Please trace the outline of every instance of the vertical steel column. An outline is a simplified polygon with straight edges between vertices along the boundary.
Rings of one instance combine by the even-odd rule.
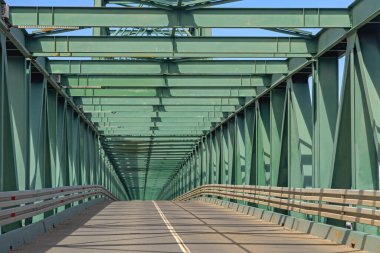
[[[108,36],[109,34],[108,28],[102,27],[94,27],[93,30],[93,36]],[[105,5],[105,4],[104,0],[94,0],[94,7],[104,7]]]
[[[227,183],[231,185],[235,185],[236,183],[236,160],[235,162],[236,156],[236,147],[235,142],[236,126],[237,128],[236,121],[236,116],[228,122],[228,143],[227,141],[228,148],[228,179]]]
[[[254,152],[254,146],[255,116],[255,109],[251,107],[249,107],[244,110],[244,133],[245,140],[244,138],[245,146],[246,167],[245,170],[245,184],[248,185],[254,185],[255,183],[254,181],[256,176],[255,175],[255,165],[253,164],[255,160],[253,150]]]
[[[312,130],[312,112],[310,92],[308,82],[308,76],[304,75],[294,77],[288,81],[288,90],[289,94],[288,103],[288,125],[289,123],[288,131],[289,135],[288,150],[289,159],[288,160],[288,186],[293,187],[312,187],[312,140],[311,136]]]
[[[6,63],[7,65],[6,56],[6,39],[4,35],[0,33],[0,191],[5,191],[5,156],[5,137],[4,133],[5,129],[5,124],[8,124],[5,122],[6,116],[6,108],[7,104],[6,99]]]
[[[62,98],[58,96],[57,104],[58,102],[57,111],[57,142],[56,146],[57,158],[57,172],[56,176],[57,186],[69,186],[68,176],[67,161],[67,133],[66,127],[67,121],[66,122],[67,101]]]
[[[229,153],[228,144],[229,122],[225,123],[227,124],[221,126],[221,135],[222,139],[221,142],[222,160],[221,158],[222,164],[222,171],[221,176],[220,174],[222,184],[228,184],[229,166]]]
[[[47,165],[46,170],[47,168],[46,186],[52,188],[58,186],[56,178],[58,173],[57,154],[56,150],[57,146],[57,105],[58,107],[57,100],[57,93],[52,90],[47,90],[47,107],[46,111],[47,119],[47,139],[48,144]]]
[[[200,161],[201,159],[200,178],[199,185],[202,185],[207,184],[208,179],[207,178],[208,173],[209,169],[208,164],[208,151],[207,142],[207,138],[202,138],[201,141],[201,149],[200,147],[201,152],[201,156]]]
[[[262,98],[256,102],[256,128],[255,126],[256,134],[256,143],[255,141],[256,149],[256,185],[260,185],[265,186],[270,184],[270,130],[270,102],[268,98]]]
[[[194,188],[200,186],[202,181],[202,152],[203,154],[202,147],[202,140],[200,144],[198,147],[197,147],[195,152],[196,154],[196,170],[195,181]]]
[[[313,72],[314,76],[313,81],[313,126],[314,124],[313,133],[313,187],[320,188],[331,188],[329,177],[325,176],[331,174],[331,165],[333,156],[334,138],[336,122],[338,110],[339,85],[338,70],[338,57],[321,57],[313,66]]]
[[[378,69],[378,65],[380,61],[380,50],[378,46],[380,38],[377,32],[380,27],[378,24],[373,24],[362,29],[348,38],[348,43],[342,95],[335,138],[333,170],[332,172],[331,183],[333,188],[346,188],[379,190],[380,140],[380,117],[378,111],[380,100],[379,96],[380,86],[378,81],[380,77]],[[363,231],[373,233],[380,233],[379,228],[357,224],[357,229]]]
[[[209,181],[213,184],[215,184],[219,183],[219,179],[220,163],[220,155],[218,147],[219,135],[218,130],[212,132],[210,141],[212,150],[211,149],[212,154],[212,158],[211,162],[212,162],[211,181]]]
[[[271,157],[270,161],[271,167],[270,171],[271,173],[271,186],[283,186],[283,179],[279,178],[280,168],[281,153],[282,141],[284,130],[283,131],[284,124],[286,107],[285,104],[286,92],[285,88],[279,88],[273,89],[270,93],[270,149]]]
[[[1,191],[5,191],[18,190],[19,187],[18,180],[21,179],[21,186],[25,186],[25,178],[18,178],[22,175],[25,175],[25,168],[20,168],[19,165],[21,161],[17,162],[16,157],[16,152],[19,151],[20,147],[16,148],[16,143],[20,143],[21,140],[15,139],[19,134],[15,125],[17,119],[13,119],[15,111],[12,105],[15,99],[10,97],[15,91],[11,89],[19,89],[20,94],[19,99],[25,99],[25,85],[23,86],[19,84],[13,87],[11,82],[15,77],[9,79],[9,74],[8,59],[6,45],[6,38],[2,33],[0,39],[1,45],[1,87],[0,100],[1,104],[0,111],[0,136],[1,140],[0,153],[0,171]],[[22,226],[22,222],[21,221],[1,227],[1,233],[3,233]],[[24,84],[25,80],[25,66],[21,64],[21,68],[17,74],[17,69],[13,70],[11,74],[16,74]],[[27,131],[26,126],[24,126],[25,120],[20,122],[24,125],[20,125],[20,134]],[[27,109],[22,107],[23,103],[25,106],[25,101],[22,101],[19,110],[25,115]],[[18,173],[20,170],[24,170],[22,172]]]
[[[216,167],[216,180],[215,180],[217,184],[222,184],[223,182],[224,166],[223,168],[224,163],[223,150],[222,146],[223,140],[222,142],[223,136],[223,126],[221,126],[216,130],[215,135],[215,142],[216,162],[217,160]]]
[[[9,169],[14,170],[14,173],[13,173],[7,174],[7,180],[15,181],[16,188],[12,190],[25,190],[29,189],[30,175],[29,164],[30,166],[29,139],[29,120],[30,74],[30,62],[27,62],[23,56],[8,56],[8,85],[7,85],[9,108],[10,135],[10,143],[7,144],[7,148],[13,149],[14,159],[14,168],[12,165]],[[12,179],[12,174],[16,177]]]
[[[47,115],[46,111],[47,101],[47,80],[41,73],[32,73],[27,70],[27,82],[30,90],[29,105],[28,104],[29,110],[29,145],[30,143],[29,151],[29,176],[28,189],[38,189],[50,187],[50,173],[46,173],[47,164],[46,163],[48,154],[47,139],[48,139],[47,132]],[[53,212],[48,212],[25,220],[26,224],[38,221],[51,214]],[[40,64],[44,64],[44,59],[39,59]],[[27,65],[31,65],[31,62],[27,61]],[[48,180],[48,186],[45,185]]]
[[[245,133],[244,124],[245,120],[245,116],[244,112],[239,114],[238,114],[235,119],[235,127],[236,131],[235,136],[235,149],[234,147],[235,153],[235,172],[236,184],[239,185],[244,185],[246,182],[246,158]]]

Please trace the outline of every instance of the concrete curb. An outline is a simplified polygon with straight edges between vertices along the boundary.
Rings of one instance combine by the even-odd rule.
[[[294,230],[316,236],[321,238],[326,239],[338,244],[345,245],[351,248],[366,251],[373,253],[380,253],[380,237],[378,236],[368,234],[343,228],[336,227],[329,225],[301,219],[278,213],[245,205],[219,199],[204,197],[200,197],[195,199],[205,202],[222,206],[243,214],[250,215],[262,220],[283,226],[285,229]]]
[[[9,232],[4,234],[0,235],[0,253],[6,253],[19,248],[26,244],[31,242],[43,234],[53,229],[63,222],[80,213],[85,211],[87,209],[96,204],[106,201],[106,198],[98,198],[73,207],[72,207],[64,211],[37,222],[29,225]]]

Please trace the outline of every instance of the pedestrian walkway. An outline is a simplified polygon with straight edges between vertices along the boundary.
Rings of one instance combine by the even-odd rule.
[[[348,247],[334,244],[329,241],[295,231],[286,230],[281,226],[262,221],[254,217],[237,213],[229,209],[200,202],[164,202],[141,201],[123,202],[108,202],[96,205],[89,212],[81,214],[40,238],[32,243],[15,252],[36,253],[62,253],[89,252],[93,253],[104,252],[154,252],[158,253],[175,252],[194,252],[241,253],[245,252],[266,253],[298,253],[305,252],[314,253],[363,252]]]

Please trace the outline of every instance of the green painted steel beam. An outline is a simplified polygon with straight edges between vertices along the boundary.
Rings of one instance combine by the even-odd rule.
[[[83,111],[87,113],[91,113],[95,116],[95,113],[103,113],[126,112],[182,112],[189,112],[194,113],[196,112],[201,114],[207,112],[234,112],[237,108],[234,106],[203,106],[199,105],[183,106],[179,105],[167,106],[154,106],[122,105],[117,106],[112,106],[102,105],[94,106],[86,105],[82,106]]]
[[[124,153],[122,154],[131,153],[137,152],[135,153],[142,153],[151,150],[151,152],[173,152],[173,150],[178,151],[185,151],[187,152],[192,151],[192,147],[186,147],[182,148],[176,147],[175,149],[166,147],[160,147],[162,148],[148,149],[150,148],[144,149],[126,148],[117,148],[111,149],[109,150],[114,150],[113,153]]]
[[[196,146],[195,145],[183,146],[172,146],[167,145],[163,146],[154,146],[141,148],[137,148],[132,146],[122,147],[117,146],[115,147],[108,147],[106,148],[113,151],[110,153],[123,153],[130,150],[132,151],[141,152],[147,151],[147,150],[152,152],[171,151],[175,153],[177,151],[183,151],[187,150],[192,149]],[[125,154],[127,158],[129,153],[128,152]]]
[[[127,148],[125,149],[132,148],[139,149],[152,148],[154,147],[159,148],[184,148],[195,147],[197,143],[196,141],[192,141],[186,142],[187,141],[182,142],[179,140],[176,142],[149,142],[149,141],[137,143],[132,142],[122,143],[115,141],[110,140],[110,141],[103,143],[104,147],[108,149],[112,149],[112,148],[116,149],[121,148],[119,149]]]
[[[121,118],[112,118],[94,117],[90,119],[92,122],[97,123],[103,122],[104,123],[125,123],[132,122],[130,123],[145,122],[143,123],[152,122],[165,122],[174,124],[177,123],[201,122],[205,123],[208,122],[219,122],[225,118],[204,117],[204,118],[195,117],[177,118],[174,117],[170,118],[159,117],[143,118],[134,118],[136,117],[129,118],[125,117]]]
[[[181,158],[184,158],[183,155],[181,155],[177,157],[168,157],[164,156],[160,157],[153,157],[149,158],[147,157],[143,157],[125,158],[119,158],[120,161],[118,162],[122,163],[127,164],[127,161],[140,160],[145,160],[149,159],[159,161],[180,161],[185,160]],[[112,156],[113,155],[109,156],[112,157]]]
[[[192,105],[215,106],[230,106],[243,105],[245,102],[245,100],[240,98],[147,98],[143,99],[139,98],[127,98],[129,99],[121,98],[93,98],[87,97],[89,98],[83,97],[80,102],[83,105],[117,105],[115,106],[124,105],[165,105],[163,106],[170,105],[174,105],[176,106],[181,105],[194,106]]]
[[[168,158],[177,158],[180,160],[185,157],[189,153],[188,151],[178,152],[168,151],[170,152],[163,152],[145,153],[141,152],[133,153],[127,153],[123,152],[115,153],[110,153],[110,156],[115,160],[126,160],[130,161],[134,159],[141,158]]]
[[[155,61],[133,60],[48,60],[46,66],[47,71],[52,74],[88,75],[118,75],[122,74],[126,75],[130,74],[137,75],[218,75],[265,74],[277,74],[288,73],[288,61],[280,60],[196,60],[180,61],[180,62],[165,60],[159,62]]]
[[[115,144],[105,143],[104,145],[105,149],[141,149],[158,148],[156,149],[165,148],[171,148],[169,149],[176,148],[180,148],[178,149],[187,148],[191,148],[196,146],[196,143],[188,142],[168,143],[150,143],[146,142],[148,143],[138,145],[133,143],[125,144],[126,145],[120,144]]]
[[[133,159],[138,158],[162,158],[167,159],[174,158],[178,158],[180,159],[184,157],[184,154],[186,154],[186,152],[173,152],[168,154],[160,153],[151,153],[153,154],[145,153],[136,153],[130,154],[130,157],[123,153],[116,154],[118,153],[111,153],[110,156],[111,157],[114,159],[123,160],[127,160],[131,158]]]
[[[180,146],[176,146],[164,145],[166,146],[160,145],[155,146],[153,147],[148,147],[150,146],[137,148],[132,146],[120,147],[116,146],[112,147],[108,147],[108,145],[105,149],[109,150],[122,151],[133,150],[133,151],[152,150],[174,150],[172,149],[179,150],[191,150],[196,145]]]
[[[149,164],[150,166],[149,168],[153,170],[159,170],[164,173],[173,173],[173,169],[175,173],[175,171],[181,161],[182,160],[171,160],[173,161],[167,160],[152,160],[152,164],[154,161],[154,165]],[[139,172],[139,174],[141,174],[147,170],[143,167],[146,166],[147,162],[144,163],[141,159],[140,161],[127,162],[123,161],[117,161],[120,167],[121,167],[120,171],[128,172]],[[140,168],[140,166],[142,167],[144,168]],[[131,173],[132,175],[135,173]],[[134,175],[136,176],[137,173]]]
[[[101,133],[109,136],[112,135],[127,135],[125,136],[132,135],[143,135],[148,136],[158,134],[178,134],[185,135],[200,136],[206,133],[208,131],[190,130],[178,130],[174,131],[170,130],[147,130],[143,131],[135,130],[121,130],[115,129],[117,130],[110,130],[104,131]]]
[[[170,122],[132,122],[122,123],[119,122],[115,123],[96,123],[97,127],[104,128],[113,128],[118,127],[122,128],[135,127],[155,127],[153,126],[160,127],[169,127],[174,125]],[[176,122],[175,126],[184,128],[189,127],[203,127],[210,126],[210,123],[204,122]]]
[[[141,118],[150,117],[223,117],[227,115],[222,112],[143,112],[145,113],[139,112],[106,112],[104,113],[92,113],[88,116],[95,117],[113,118],[118,117],[143,117]]]
[[[118,171],[119,171],[121,175],[123,171],[126,178],[134,178],[136,181],[145,182],[145,176],[154,176],[155,173],[159,173],[161,175],[159,177],[155,177],[152,179],[160,181],[162,180],[166,181],[168,178],[164,176],[171,176],[177,172],[183,160],[179,159],[175,160],[168,160],[156,159],[151,162],[157,162],[157,165],[150,166],[150,164],[139,163],[138,164],[136,160],[132,165],[124,161],[114,161],[119,167]],[[149,169],[147,172],[147,168]]]
[[[111,132],[115,130],[118,131],[130,131],[128,130],[136,131],[140,130],[141,131],[148,131],[152,130],[157,131],[171,131],[175,132],[176,131],[183,131],[184,129],[194,131],[192,130],[196,130],[203,131],[210,130],[211,126],[211,125],[207,127],[189,126],[185,128],[183,127],[179,127],[173,124],[173,126],[169,127],[155,127],[157,126],[149,127],[141,127],[143,126],[138,127],[134,127],[116,128],[105,128],[99,127],[98,130],[101,131],[106,132],[110,131]]]
[[[256,89],[251,87],[229,88],[206,88],[201,87],[197,88],[120,88],[100,89],[88,88],[84,89],[80,88],[70,88],[66,89],[68,94],[73,97],[129,97],[142,98],[147,97],[162,98],[189,97],[187,98],[196,97],[205,97],[209,98],[218,97],[228,98],[233,97],[253,97],[257,95]]]
[[[180,160],[184,160],[182,159],[187,156],[191,151],[192,150],[188,150],[180,152],[172,153],[174,151],[167,150],[169,151],[162,151],[158,152],[158,151],[153,153],[135,152],[127,151],[112,153],[111,154],[115,161],[120,161],[115,158],[119,157],[127,159],[131,158],[133,159],[141,157],[144,158],[166,157],[176,156],[180,158]],[[138,165],[132,160],[130,160],[130,165]],[[161,165],[159,164],[155,164],[152,163],[148,164],[152,166],[155,165]],[[140,163],[138,164],[142,164],[144,163]],[[148,163],[148,161],[145,162]],[[172,163],[175,164],[177,163]]]
[[[106,149],[113,150],[114,150],[113,153],[118,153],[116,152],[123,153],[130,153],[130,151],[137,152],[142,152],[149,151],[149,150],[153,152],[170,151],[185,151],[192,150],[193,148],[193,146],[175,147],[162,146],[160,147],[152,148],[154,147],[141,148],[137,149],[133,147],[124,147],[122,148],[118,147],[108,148]]]
[[[163,136],[151,138],[141,137],[132,137],[134,138],[127,137],[129,138],[123,137],[116,137],[111,139],[105,136],[102,140],[106,141],[109,144],[120,144],[118,145],[127,144],[136,144],[136,145],[148,143],[184,143],[195,142],[199,140],[195,137],[190,137],[180,136],[166,135],[168,136]]]
[[[177,28],[181,27],[224,28],[316,28],[341,27],[346,28],[351,27],[351,21],[348,9],[339,9],[315,8],[311,9],[299,8],[288,8],[284,9],[274,8],[267,9],[241,8],[211,8],[188,11],[183,11],[179,10],[173,11],[151,8],[120,8],[100,7],[96,8],[88,7],[21,7],[11,6],[9,13],[9,20],[15,27],[29,28],[33,27],[42,28],[72,28],[95,27],[142,27],[151,28],[164,27]]]
[[[159,151],[152,153],[145,152],[122,151],[118,152],[110,153],[110,157],[115,161],[122,162],[126,165],[133,166],[140,164],[148,164],[153,167],[161,165],[162,163],[166,163],[169,165],[177,165],[179,161],[183,161],[193,150],[182,150],[184,151],[179,151],[175,153],[170,153],[173,151]],[[150,162],[149,159],[153,159]],[[168,160],[161,160],[166,159]]]
[[[189,134],[179,133],[181,134],[175,133],[170,134],[168,133],[163,133],[159,134],[150,132],[151,133],[138,133],[120,134],[111,134],[103,135],[109,138],[115,138],[119,137],[130,138],[140,137],[141,138],[149,138],[164,137],[168,135],[170,135],[176,137],[180,137],[184,138],[187,137],[191,137],[199,139],[200,136],[196,134]]]
[[[48,36],[50,37],[30,38],[26,39],[26,47],[34,56],[79,57],[139,57],[144,58],[161,57],[170,58],[187,57],[191,58],[196,57],[215,57],[234,58],[238,57],[242,58],[263,57],[279,58],[290,57],[310,57],[317,52],[317,41],[308,39],[293,37],[178,37],[174,38],[162,37],[112,37],[98,36],[94,37],[88,36]]]
[[[137,152],[129,150],[119,150],[111,153],[114,155],[120,155],[124,157],[128,157],[128,153],[130,158],[135,157],[135,155],[140,154],[145,155],[143,154],[148,154],[148,153],[153,155],[162,154],[172,153],[173,151],[174,150],[167,149],[165,150],[159,150],[152,152],[153,153],[143,151],[139,152]],[[179,154],[185,156],[191,152],[193,150],[186,149],[188,150],[175,150],[176,152],[174,153]]]
[[[147,174],[146,171],[147,165],[143,163],[139,163],[138,164],[136,160],[132,165],[124,161],[116,161],[113,163],[118,164],[119,168],[118,171],[126,177],[129,178],[134,178],[140,182],[144,182],[145,178],[141,175],[152,175],[153,172],[161,172],[163,174],[161,176],[174,174],[178,169],[183,160],[177,159],[179,160],[166,160],[159,159],[155,160],[152,160],[152,162],[162,162],[149,168],[149,172]],[[154,178],[157,180],[168,180],[164,176],[159,178]]]
[[[60,84],[65,87],[81,88],[100,87],[137,87],[135,88],[144,87],[184,87],[182,88],[198,87],[202,88],[209,87],[216,87],[220,88],[227,87],[251,87],[266,86],[270,83],[271,79],[270,75],[263,76],[243,75],[225,75],[221,74],[217,76],[215,75],[185,75],[169,76],[165,75],[149,76],[122,75],[122,73],[118,75],[62,75]]]

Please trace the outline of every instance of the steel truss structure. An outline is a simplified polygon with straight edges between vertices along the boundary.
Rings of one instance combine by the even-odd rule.
[[[0,23],[1,58],[0,123],[0,189],[6,191],[77,185],[103,185],[120,199],[172,199],[204,184],[249,185],[304,188],[379,189],[380,140],[380,47],[379,24],[380,4],[379,0],[358,0],[347,8],[276,8],[216,8],[211,6],[231,2],[227,0],[178,1],[158,0],[110,1],[94,0],[94,7],[25,7],[2,5],[3,19]],[[213,28],[258,28],[277,32],[277,37],[256,37],[212,36]],[[93,36],[69,36],[60,33],[92,27]],[[345,57],[343,84],[339,85],[339,60]],[[376,233],[379,228],[358,224],[356,229]],[[319,28],[318,34],[313,34],[304,28]],[[28,33],[23,29],[39,29]],[[61,59],[46,57],[77,57]]]

